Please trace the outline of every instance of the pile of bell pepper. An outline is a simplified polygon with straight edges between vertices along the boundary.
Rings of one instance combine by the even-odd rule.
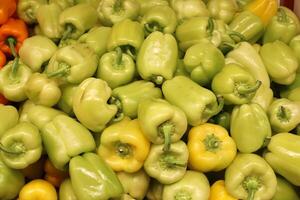
[[[290,9],[279,5],[277,0],[0,0],[0,200],[31,200],[35,199],[52,200],[228,200],[299,200],[300,185],[300,21]]]

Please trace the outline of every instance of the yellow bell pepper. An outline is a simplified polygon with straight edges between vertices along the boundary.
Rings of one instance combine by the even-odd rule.
[[[188,164],[191,169],[197,170],[202,172],[219,171],[226,168],[232,161],[235,158],[237,150],[236,145],[233,139],[229,135],[226,129],[219,125],[208,123],[206,123],[201,125],[191,128],[189,132],[187,145],[189,152],[189,159]]]
[[[209,200],[239,200],[233,197],[226,191],[225,184],[224,180],[218,180],[212,185],[210,191],[210,195]]]
[[[276,0],[254,0],[245,6],[244,10],[247,10],[253,13],[259,17],[260,17],[265,26],[268,24],[273,16],[276,15],[278,7],[278,1]]]
[[[19,194],[19,196],[18,200],[58,200],[57,193],[54,186],[48,182],[42,179],[35,179],[24,185]]]
[[[147,140],[142,131],[137,120],[130,120],[129,118],[125,118],[121,121],[111,125],[104,130],[101,135],[100,140],[100,144],[98,149],[98,153],[114,171],[124,171],[129,173],[133,173],[141,169],[148,154],[150,149],[150,142]]]

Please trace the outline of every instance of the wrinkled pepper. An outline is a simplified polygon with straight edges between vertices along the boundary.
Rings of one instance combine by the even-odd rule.
[[[235,143],[233,139],[229,135],[226,129],[219,125],[207,123],[201,125],[192,127],[189,132],[188,137],[187,145],[189,152],[189,168],[195,170],[203,172],[215,171],[219,171],[225,169],[232,161],[235,157],[237,152]]]
[[[84,153],[86,154],[75,156],[77,157],[72,158],[69,164],[69,170],[72,187],[75,194],[78,200],[84,200],[88,199],[91,200],[108,199],[121,196],[124,190],[117,176],[111,168],[105,162],[101,157],[94,153]]]
[[[292,101],[300,101],[300,73],[297,73],[295,79],[291,84],[283,86],[280,90],[280,97],[282,98],[286,98]]]
[[[236,157],[226,170],[225,173],[225,187],[229,194],[235,198],[240,199],[254,200],[258,199],[263,200],[268,200],[272,198],[276,191],[276,184],[277,186],[276,176],[273,170],[267,162],[261,157],[255,154],[247,154],[239,153]]]
[[[23,20],[28,24],[33,24],[37,22],[36,15],[37,11],[40,6],[45,5],[47,4],[47,0],[18,0],[17,3],[17,13],[19,18]]]
[[[0,104],[0,119],[1,123],[0,128],[0,140],[5,133],[5,132],[16,125],[17,125],[19,118],[19,114],[17,110],[14,106]]]
[[[277,176],[277,185],[275,194],[271,200],[298,200],[300,199],[293,185],[284,179],[284,178]]]
[[[14,13],[16,10],[17,6],[16,1],[12,0],[4,0],[0,2],[0,25],[4,24]]]
[[[62,200],[77,200],[77,198],[75,194],[74,190],[72,186],[71,182],[72,181],[68,178],[64,180],[61,184],[59,188],[59,199]]]
[[[224,103],[223,97],[218,96],[217,98],[213,92],[201,86],[194,82],[190,79],[184,76],[177,76],[172,79],[165,81],[162,87],[163,95],[167,101],[183,110],[186,115],[189,125],[196,126],[202,124],[208,121],[208,119],[217,114],[222,110]]]
[[[52,185],[48,182],[42,179],[35,179],[25,184],[20,191],[18,200],[30,200],[34,199],[53,200],[57,200],[57,194],[54,186]]]
[[[235,14],[238,12],[239,8],[237,2],[234,0],[209,0],[207,4],[207,7],[210,13],[213,18],[222,20],[227,24],[229,24],[232,20],[233,19]]]
[[[147,157],[150,147],[150,143],[143,134],[142,130],[141,130],[137,119],[131,121],[129,118],[125,118],[119,122],[113,124],[108,127],[102,132],[100,140],[100,144],[97,152],[114,171],[122,171],[130,173],[136,172],[142,168],[145,160]]]
[[[225,187],[225,181],[223,180],[219,180],[215,182],[214,182],[211,187],[210,190],[210,195],[209,200],[237,200],[237,199],[231,196],[227,191]]]
[[[78,86],[79,85],[71,84],[67,84],[60,87],[62,93],[60,98],[57,104],[57,107],[70,116],[75,116],[74,112],[73,111],[73,95],[75,92]]]

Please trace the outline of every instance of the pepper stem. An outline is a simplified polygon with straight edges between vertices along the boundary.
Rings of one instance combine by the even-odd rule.
[[[249,176],[250,177],[246,177],[245,180],[244,180],[242,185],[244,189],[248,192],[247,200],[253,200],[256,192],[260,187],[261,186],[260,181],[257,177]]]
[[[217,100],[218,104],[217,108],[216,108],[213,110],[209,110],[205,109],[205,111],[204,111],[207,116],[213,116],[217,114],[223,109],[224,105],[224,99],[221,95],[217,95]]]
[[[116,146],[116,153],[121,157],[125,157],[129,155],[130,155],[131,151],[130,145],[125,143],[118,143]]]
[[[169,168],[176,167],[186,167],[186,162],[181,162],[177,160],[176,159],[174,156],[168,155],[163,155],[165,156],[161,157],[161,161]]]
[[[278,16],[277,14],[278,18],[278,21],[282,23],[288,23],[288,17],[286,13],[283,8],[278,8]]]
[[[216,152],[216,150],[220,147],[220,143],[221,143],[220,139],[213,134],[211,134],[207,136],[203,141],[204,145],[205,143],[206,150],[212,152]]]
[[[258,80],[257,80],[255,85],[251,87],[248,87],[244,85],[239,86],[236,88],[239,94],[244,95],[248,95],[246,94],[252,93],[258,90],[259,87],[261,86],[262,82]]]
[[[280,106],[278,111],[277,116],[280,120],[287,121],[290,119],[290,111],[285,108],[284,106]]]
[[[230,31],[232,32],[228,33],[229,37],[234,40],[235,40],[235,36],[236,37],[241,41],[247,41],[246,37],[242,34],[238,32],[234,31]]]
[[[15,59],[14,60],[12,66],[12,71],[10,75],[10,78],[13,79],[16,77],[18,71],[19,65],[19,58],[15,50],[16,40],[16,39],[12,37],[8,37],[6,40],[6,42],[7,42],[10,49],[11,53]]]
[[[71,24],[66,24],[64,33],[63,33],[60,43],[63,41],[64,41],[68,38],[69,38],[70,35],[73,31],[74,30],[74,26]]]
[[[157,23],[153,22],[154,23],[146,23],[144,26],[145,29],[147,33],[151,33],[157,31],[162,31],[162,27]]]
[[[118,110],[116,115],[115,116],[112,120],[113,122],[117,122],[122,120],[124,117],[124,113],[122,111],[122,105],[121,101],[117,98],[112,96],[109,100],[109,102],[108,100],[109,104],[112,104],[116,106]]]
[[[48,73],[47,74],[47,75],[49,78],[54,77],[64,76],[65,74],[69,73],[70,68],[70,64],[69,66],[68,64],[63,62],[64,63],[59,63],[59,69],[55,71]]]
[[[14,150],[8,149],[1,143],[0,144],[0,150],[6,153],[11,154],[19,155],[20,154],[25,153],[24,149],[21,147],[17,145],[15,145],[15,149]]]
[[[174,134],[174,128],[175,130],[174,124],[173,124],[169,122],[165,122],[158,127],[159,133],[161,135],[164,137],[164,144],[163,151],[165,151],[165,152],[170,150],[171,140],[171,136],[173,132]]]
[[[206,29],[207,33],[210,35],[212,35],[214,28],[214,22],[212,17],[209,17],[208,19],[208,23]]]
[[[153,82],[157,85],[161,85],[164,81],[164,77],[162,76],[156,75],[158,76],[154,76],[151,78]]]
[[[115,63],[117,66],[121,65],[122,61],[122,51],[120,47],[117,47],[115,50],[117,55],[116,59],[116,63]]]

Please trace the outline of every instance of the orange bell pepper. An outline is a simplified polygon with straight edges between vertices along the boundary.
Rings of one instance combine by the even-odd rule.
[[[0,25],[4,24],[14,13],[16,10],[17,4],[16,6],[16,1],[14,0],[0,0]]]
[[[9,102],[0,92],[0,104],[4,104],[5,105],[9,103]]]
[[[53,165],[49,159],[47,159],[44,166],[44,170],[46,174],[45,175],[44,179],[56,187],[59,187],[62,182],[69,176],[67,172],[59,170],[53,166]]]

